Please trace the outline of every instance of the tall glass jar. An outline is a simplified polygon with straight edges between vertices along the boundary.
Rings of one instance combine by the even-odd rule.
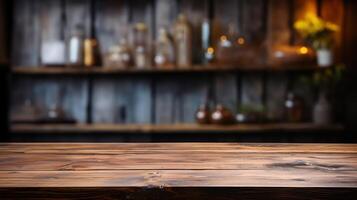
[[[174,46],[172,41],[169,36],[167,31],[163,28],[162,27],[159,31],[159,35],[157,39],[156,45],[156,49],[154,61],[155,61],[155,65],[160,68],[173,68],[174,66],[175,59]]]
[[[191,66],[192,64],[192,31],[186,16],[182,14],[180,14],[174,27],[174,35],[176,58],[176,63],[179,68],[186,68]]]
[[[147,26],[143,23],[137,23],[134,28],[134,50],[133,54],[135,67],[139,69],[149,68],[151,64],[150,59],[150,48],[148,42],[148,30]]]

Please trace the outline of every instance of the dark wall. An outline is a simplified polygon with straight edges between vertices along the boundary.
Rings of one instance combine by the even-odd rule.
[[[4,0],[0,0],[0,132],[1,132],[0,136],[0,140],[2,140],[7,136],[8,130],[8,117],[9,109],[8,111],[9,106],[8,97],[9,99],[8,91],[9,87],[8,82],[8,75],[9,75],[8,71],[9,67],[7,61],[8,61],[7,57],[9,49],[8,50],[7,35],[7,24],[8,26],[7,15],[9,13],[6,8],[6,1]]]
[[[356,89],[357,83],[357,58],[356,54],[357,50],[357,29],[356,25],[357,17],[357,2],[352,0],[345,0],[346,9],[345,12],[345,21],[344,42],[343,51],[344,59],[347,65],[348,69],[345,86],[346,104],[346,110],[345,115],[348,127],[354,131],[357,130],[357,87]]]

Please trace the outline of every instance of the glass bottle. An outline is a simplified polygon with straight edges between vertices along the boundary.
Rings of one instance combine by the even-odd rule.
[[[74,30],[70,37],[69,38],[67,46],[67,65],[76,67],[81,66],[83,66],[84,62],[84,31],[82,26],[78,25]]]
[[[303,100],[295,95],[294,93],[290,92],[289,92],[287,96],[287,98],[285,102],[286,117],[288,122],[301,122],[303,119],[304,109],[304,105]]]
[[[176,50],[176,64],[179,68],[183,68],[190,67],[192,64],[192,31],[186,16],[182,14],[180,14],[174,27],[174,38]]]
[[[218,104],[215,109],[212,113],[211,118],[211,122],[214,124],[222,125],[226,124],[230,124],[234,123],[234,117],[231,111],[222,105],[220,104]]]
[[[174,47],[172,42],[170,38],[169,37],[168,32],[163,28],[162,27],[159,31],[159,35],[157,39],[156,47],[156,51],[154,61],[155,61],[155,65],[160,68],[173,68],[174,66],[175,58],[174,51]]]
[[[131,63],[131,58],[130,49],[129,47],[126,39],[122,39],[119,45],[116,45],[110,48],[108,53],[106,56],[105,61],[105,65],[108,66],[123,69],[125,69],[129,67]]]
[[[214,49],[211,45],[212,30],[211,29],[211,23],[209,19],[204,19],[202,23],[201,32],[202,45],[203,53],[203,63],[206,64],[213,61],[214,59]]]
[[[143,23],[139,23],[135,25],[134,30],[134,63],[136,67],[136,68],[141,69],[150,67],[150,52],[148,42],[148,30],[147,26]]]
[[[200,106],[196,112],[195,116],[196,120],[197,123],[200,124],[209,124],[210,122],[211,112],[208,104],[204,104],[200,105]]]

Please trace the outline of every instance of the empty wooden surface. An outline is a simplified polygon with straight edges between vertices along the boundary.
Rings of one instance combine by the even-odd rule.
[[[328,192],[320,195],[340,193],[351,194],[356,194],[357,182],[357,144],[254,144],[220,143],[114,143],[99,144],[87,143],[5,143],[0,145],[0,193],[5,194],[5,197],[23,197],[27,198],[45,194],[52,191],[52,196],[61,191],[67,191],[63,195],[67,195],[74,191],[96,190],[108,193],[102,195],[112,195],[117,190],[121,191],[125,189],[128,194],[138,192],[139,188],[146,190],[158,190],[156,196],[165,191],[173,191],[177,188],[187,192],[194,188],[200,188],[196,191],[204,192],[203,188],[219,189],[226,188],[235,191],[252,190],[250,194],[255,196],[267,188],[272,192],[293,191],[311,188],[310,193],[315,190],[315,195],[320,191]],[[133,199],[156,199],[147,196]],[[214,194],[221,198],[229,194]],[[186,194],[185,200],[196,193]],[[233,190],[235,188],[240,188],[243,190]],[[177,195],[172,193],[171,197]],[[208,190],[204,193],[209,194]],[[263,190],[258,192],[259,188]]]

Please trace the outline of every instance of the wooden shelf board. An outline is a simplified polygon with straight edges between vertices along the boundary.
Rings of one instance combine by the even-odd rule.
[[[62,124],[54,125],[24,124],[13,124],[10,129],[12,133],[39,133],[37,134],[46,133],[52,134],[61,133],[98,133],[102,132],[121,133],[144,133],[148,134],[155,133],[244,133],[279,132],[297,132],[326,131],[343,131],[344,127],[338,124],[332,125],[321,126],[308,123],[291,124],[289,123],[280,123],[276,124],[252,124],[230,125],[225,126],[213,125],[182,124],[162,125],[130,125],[108,124],[96,124],[90,125],[86,124],[60,125]]]
[[[113,67],[97,67],[89,68],[81,67],[83,68],[58,67],[28,66],[16,67],[12,67],[12,74],[37,75],[52,75],[61,74],[76,75],[105,74],[135,74],[158,73],[180,73],[211,72],[223,72],[246,71],[298,71],[315,70],[319,68],[313,65],[281,66],[258,66],[252,65],[251,67],[243,66],[232,66],[212,65],[214,64],[206,66],[204,65],[196,65],[190,68],[176,68],[170,69],[156,68],[140,69],[136,69],[132,67],[128,69],[121,69]]]

